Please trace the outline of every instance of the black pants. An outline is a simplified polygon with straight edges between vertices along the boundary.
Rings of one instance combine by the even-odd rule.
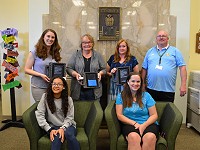
[[[147,92],[152,96],[155,101],[159,101],[170,102],[174,102],[174,98],[175,94],[174,92],[166,92],[158,91],[147,88]]]

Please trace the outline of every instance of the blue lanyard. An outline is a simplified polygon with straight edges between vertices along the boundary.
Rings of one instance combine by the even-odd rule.
[[[160,58],[159,59],[159,66],[161,63],[161,59],[162,57],[166,52],[170,46],[169,45],[165,52],[163,52],[160,56],[160,53],[158,49],[157,48],[157,52]]]

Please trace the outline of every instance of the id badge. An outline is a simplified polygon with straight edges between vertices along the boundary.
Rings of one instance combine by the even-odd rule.
[[[156,65],[155,69],[157,69],[162,70],[163,68],[163,66],[157,65]]]

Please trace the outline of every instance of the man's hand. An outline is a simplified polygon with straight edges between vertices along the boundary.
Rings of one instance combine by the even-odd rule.
[[[181,86],[180,89],[180,96],[183,97],[186,93],[186,86]]]

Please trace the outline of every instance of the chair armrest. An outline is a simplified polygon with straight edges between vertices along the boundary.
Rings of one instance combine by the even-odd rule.
[[[175,144],[176,138],[180,129],[180,128],[182,124],[183,117],[181,113],[175,105],[175,104],[170,102],[170,103],[167,104],[162,115],[160,122],[160,127],[161,131],[165,134],[165,138],[167,141],[168,149],[173,150],[175,149]]]
[[[35,111],[37,108],[38,102],[35,103],[24,112],[22,116],[23,123],[29,138],[30,142],[30,149],[33,150],[37,150],[37,145],[39,144],[37,144],[39,139],[44,133],[44,132],[39,126],[35,116]]]
[[[120,125],[118,119],[116,115],[115,104],[115,100],[111,100],[107,106],[105,110],[105,117],[107,124],[110,137],[110,150],[116,150],[117,148],[117,140],[120,134],[121,134],[121,130]]]
[[[103,111],[99,102],[99,100],[95,100],[91,106],[90,110],[87,117],[85,124],[85,131],[88,137],[90,145],[89,147],[94,150],[96,149],[96,145],[98,134],[99,129],[102,121],[103,115]]]

